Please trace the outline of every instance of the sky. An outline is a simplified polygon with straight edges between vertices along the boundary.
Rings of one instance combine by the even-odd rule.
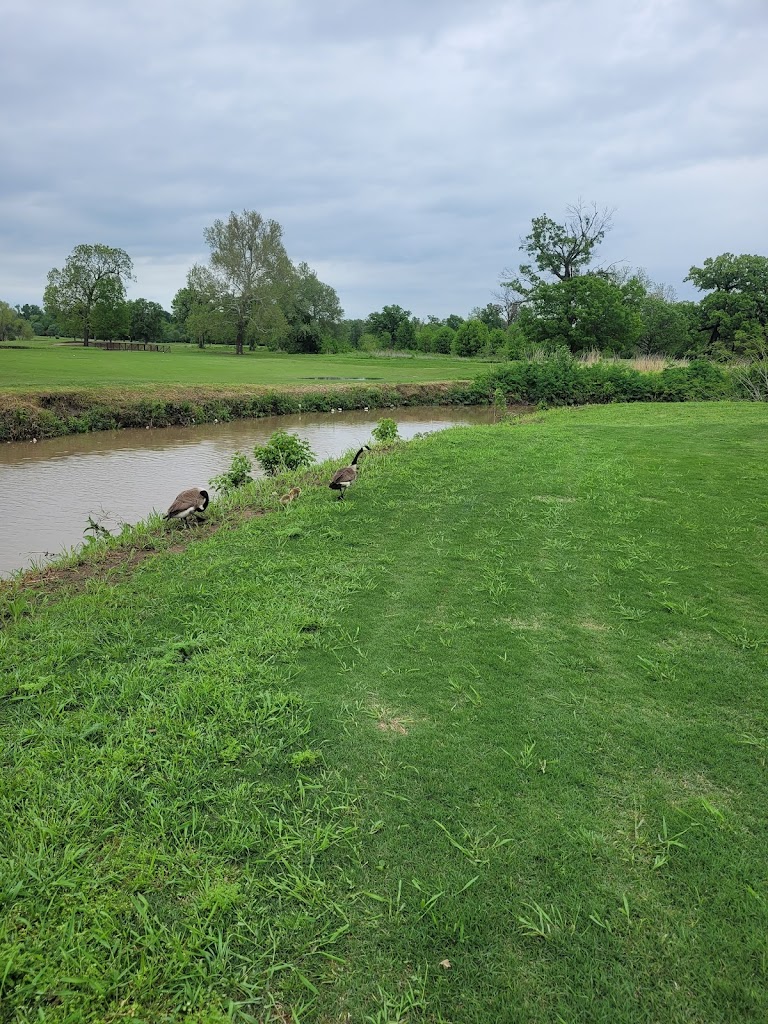
[[[208,259],[203,229],[232,211],[253,210],[282,224],[286,250],[294,263],[305,261],[337,292],[347,317],[363,317],[394,302],[420,317],[466,313],[491,301],[505,270],[521,263],[520,240],[540,213],[563,222],[568,206],[581,200],[614,210],[612,229],[598,252],[599,261],[641,268],[685,299],[699,295],[683,280],[690,267],[722,252],[768,254],[768,0],[325,0],[121,0],[0,0],[4,44],[0,74],[0,301],[41,303],[48,270],[62,266],[75,244],[96,242],[125,249],[132,258],[137,279],[127,293],[169,306],[192,264]]]

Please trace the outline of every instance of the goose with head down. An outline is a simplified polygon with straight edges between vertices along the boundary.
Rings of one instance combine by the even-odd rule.
[[[176,498],[164,516],[166,520],[178,519],[183,521],[185,526],[189,527],[189,518],[193,517],[198,522],[203,522],[205,518],[202,514],[208,505],[210,496],[206,490],[193,487],[182,491]]]

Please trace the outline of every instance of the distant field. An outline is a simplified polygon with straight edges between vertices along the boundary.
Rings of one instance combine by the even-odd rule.
[[[408,356],[374,357],[362,354],[338,355],[294,355],[274,353],[248,353],[239,358],[230,350],[199,350],[178,346],[167,353],[106,351],[89,347],[51,347],[44,341],[41,348],[0,349],[0,390],[15,391],[49,388],[146,387],[172,385],[284,385],[363,380],[394,383],[468,379],[474,376],[484,364],[476,360],[459,359],[447,356]]]

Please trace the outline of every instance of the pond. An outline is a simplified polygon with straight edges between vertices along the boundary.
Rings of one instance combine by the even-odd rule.
[[[442,430],[455,425],[493,423],[493,408],[428,406],[382,410],[300,414],[178,428],[121,430],[68,436],[37,442],[22,442],[0,445],[0,491],[3,496],[3,519],[0,534],[0,576],[42,562],[83,541],[89,516],[114,532],[122,522],[134,523],[146,517],[153,509],[164,512],[179,491],[191,486],[207,487],[209,479],[228,468],[233,452],[240,450],[251,456],[254,444],[262,444],[280,427],[308,440],[319,461],[338,456],[369,441],[374,425],[387,414],[397,421],[401,437]]]

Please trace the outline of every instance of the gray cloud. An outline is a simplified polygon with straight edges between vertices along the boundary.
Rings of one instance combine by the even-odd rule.
[[[348,315],[360,316],[393,301],[421,315],[462,313],[489,300],[502,268],[518,263],[517,244],[535,215],[546,211],[557,220],[578,197],[616,208],[615,228],[602,248],[605,260],[624,259],[686,293],[682,280],[690,265],[723,251],[763,252],[768,221],[763,195],[768,173],[768,121],[764,115],[768,21],[763,0],[582,0],[520,0],[480,6],[472,2],[333,0],[321,5],[305,0],[127,2],[116,8],[89,0],[62,4],[40,0],[33,5],[10,3],[0,80],[4,158],[0,167],[0,299],[40,302],[47,272],[83,240],[122,246],[134,257],[138,280],[130,292],[169,304],[193,260],[204,259],[203,227],[234,209],[252,208],[282,223],[290,257],[308,262],[337,290]]]

